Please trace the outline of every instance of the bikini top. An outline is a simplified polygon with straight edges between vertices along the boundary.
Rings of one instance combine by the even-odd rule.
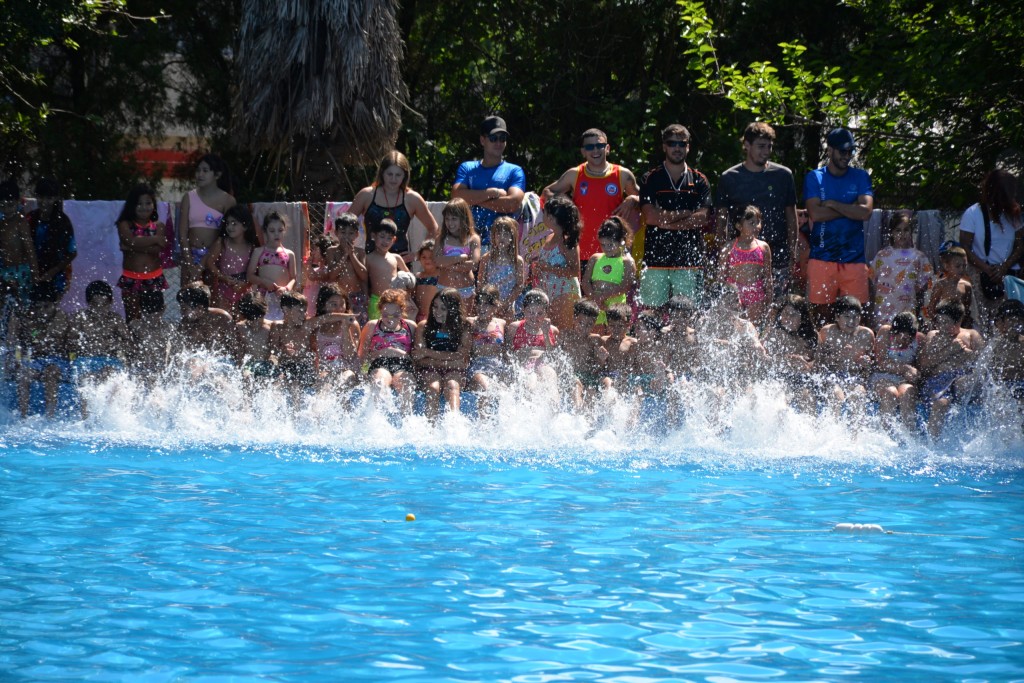
[[[917,356],[918,352],[918,339],[916,335],[913,340],[908,346],[901,348],[890,346],[885,350],[888,357],[895,362],[908,365],[913,363]],[[890,342],[893,340],[890,335]]]
[[[444,245],[443,250],[443,255],[446,256],[469,255],[471,252],[471,246],[454,246]]]
[[[449,331],[438,328],[425,330],[424,340],[426,347],[433,351],[455,353],[459,348],[460,340],[452,335]]]
[[[344,357],[343,350],[344,332],[336,335],[323,334],[318,332],[316,335],[317,346],[321,360],[330,362],[339,360]]]
[[[763,265],[765,261],[765,252],[763,246],[759,245],[755,245],[750,249],[745,250],[738,246],[738,239],[733,244],[728,256],[728,262],[729,266],[735,266],[745,264]]]
[[[277,250],[272,251],[265,248],[260,257],[259,262],[259,266],[270,265],[278,266],[284,268],[288,268],[290,260],[290,255],[288,251],[282,247]]]
[[[400,322],[400,329],[392,331],[383,330],[378,320],[370,340],[370,346],[372,350],[379,351],[390,348],[402,349],[407,353],[411,351],[414,340],[414,332],[404,320]]]
[[[594,264],[591,275],[591,281],[600,281],[618,284],[622,282],[624,277],[624,269],[623,256],[611,257],[604,254],[601,254]]]
[[[479,345],[500,345],[504,343],[504,339],[503,332],[497,324],[492,321],[485,330],[473,329],[472,338],[474,346]]]
[[[132,232],[134,237],[148,237],[155,236],[158,231],[156,224],[152,220],[146,225],[133,224]]]
[[[513,336],[513,350],[520,350],[524,348],[546,348],[543,332],[532,334],[527,333],[525,323],[518,327]],[[554,346],[557,340],[554,330],[551,330],[549,338],[549,345]]]
[[[193,189],[188,193],[189,201],[189,210],[188,219],[190,228],[218,230],[220,226],[223,214],[215,209],[207,205],[200,197],[197,190]]]

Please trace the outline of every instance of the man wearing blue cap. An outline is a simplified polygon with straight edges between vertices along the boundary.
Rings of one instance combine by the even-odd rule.
[[[490,243],[490,227],[497,217],[503,215],[517,216],[521,209],[526,187],[525,173],[521,167],[503,160],[509,136],[504,118],[496,116],[486,117],[480,127],[480,142],[483,148],[483,160],[463,162],[458,168],[452,191],[452,198],[461,198],[471,206],[475,227],[481,238],[481,245],[486,249]]]
[[[866,264],[864,222],[870,218],[873,208],[873,192],[869,174],[862,169],[849,166],[856,149],[855,139],[849,130],[837,127],[827,135],[827,164],[811,171],[805,176],[803,194],[805,205],[812,223],[807,273],[809,302],[814,305],[819,321],[825,320],[831,305],[840,296],[854,296],[862,303],[869,301],[868,268]]]

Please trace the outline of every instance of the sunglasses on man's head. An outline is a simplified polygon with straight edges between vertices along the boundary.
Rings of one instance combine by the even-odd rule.
[[[663,143],[667,146],[671,148],[685,148],[690,144],[688,140],[681,141],[679,140],[668,140]]]
[[[589,143],[582,146],[585,151],[603,150],[607,147],[607,143]]]
[[[498,133],[496,134],[492,134],[488,135],[488,140],[491,142],[507,142],[508,138],[508,135],[504,133]]]

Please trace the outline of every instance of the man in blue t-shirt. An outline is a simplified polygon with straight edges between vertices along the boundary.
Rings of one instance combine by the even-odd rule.
[[[810,251],[807,272],[809,302],[815,306],[819,321],[827,319],[830,306],[840,296],[854,296],[862,303],[869,301],[868,268],[865,257],[864,221],[870,218],[873,208],[873,193],[870,177],[865,170],[849,166],[856,147],[853,135],[847,129],[837,128],[827,135],[827,165],[810,171],[805,177],[803,193],[806,209],[813,224],[810,235]]]
[[[459,165],[452,191],[452,198],[462,198],[471,206],[476,229],[480,236],[482,246],[490,247],[490,227],[497,216],[508,215],[518,218],[525,195],[526,185],[525,173],[521,167],[502,160],[509,139],[505,121],[497,116],[489,116],[482,122],[480,130],[480,141],[483,148],[483,159],[479,161],[467,161]]]

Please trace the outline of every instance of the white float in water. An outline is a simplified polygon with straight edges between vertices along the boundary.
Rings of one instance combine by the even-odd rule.
[[[887,531],[879,524],[840,523],[838,523],[833,528],[833,532],[858,533],[893,533]]]

